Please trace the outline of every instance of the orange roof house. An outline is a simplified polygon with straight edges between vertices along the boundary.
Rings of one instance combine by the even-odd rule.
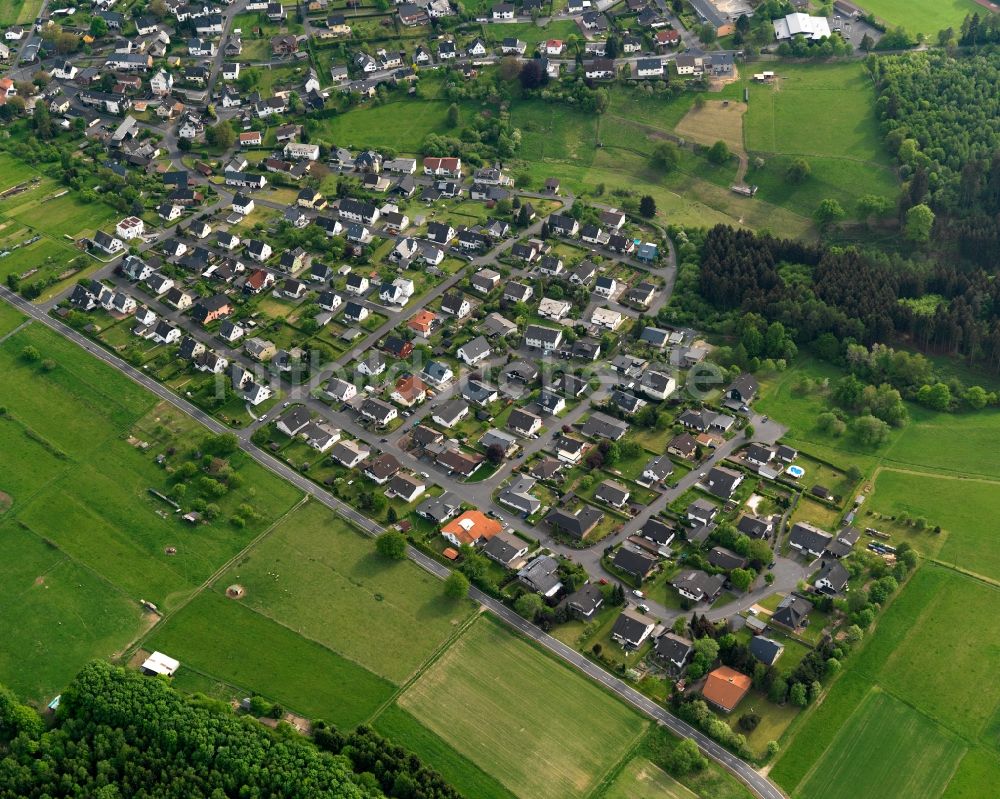
[[[428,336],[431,332],[433,323],[437,317],[435,313],[428,310],[421,310],[408,321],[408,327],[423,336]]]
[[[476,510],[472,510],[464,513],[447,523],[441,530],[443,536],[456,546],[471,545],[480,540],[488,540],[502,531],[502,525],[497,521]]]
[[[409,407],[424,401],[426,397],[426,392],[427,386],[420,378],[414,375],[408,375],[398,379],[391,395],[391,399],[404,406]]]
[[[709,673],[702,691],[704,698],[725,712],[731,712],[739,703],[749,690],[752,684],[751,678],[731,668],[723,666]]]

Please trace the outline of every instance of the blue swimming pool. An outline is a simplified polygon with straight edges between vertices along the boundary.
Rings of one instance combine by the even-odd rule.
[[[796,465],[791,465],[786,468],[786,473],[792,477],[796,479],[801,477],[805,474],[805,470],[801,467]]]

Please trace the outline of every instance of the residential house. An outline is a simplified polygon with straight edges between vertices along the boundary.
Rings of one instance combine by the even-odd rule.
[[[620,644],[624,650],[636,650],[643,644],[653,631],[656,623],[648,617],[636,611],[628,609],[621,613],[615,622],[611,630],[611,638]]]
[[[684,570],[674,577],[671,584],[681,596],[693,602],[704,602],[711,603],[719,596],[725,584],[726,578],[723,574],[710,575],[700,570]]]
[[[657,559],[641,551],[623,546],[617,550],[612,560],[612,565],[617,569],[633,577],[641,583],[653,572],[657,565]]]
[[[597,526],[604,519],[604,514],[599,510],[588,505],[584,505],[574,513],[558,508],[551,511],[545,516],[545,521],[554,531],[562,533],[576,540],[584,540]]]
[[[752,681],[750,677],[727,666],[722,666],[709,673],[702,689],[702,695],[710,703],[726,713],[730,713],[736,708],[752,687]]]
[[[507,568],[517,568],[522,562],[529,549],[528,544],[513,534],[505,532],[500,532],[487,541],[482,550],[483,554],[495,562]]]
[[[692,642],[687,639],[672,632],[666,632],[658,637],[654,644],[654,656],[664,665],[671,676],[679,677],[683,672],[694,651]]]
[[[477,510],[471,510],[463,513],[443,526],[441,530],[443,536],[456,547],[473,545],[484,543],[502,531],[502,524]]]
[[[798,522],[792,526],[788,540],[789,546],[811,557],[821,557],[826,551],[829,545],[834,539],[833,535],[817,528],[807,522]]]
[[[592,583],[586,583],[566,598],[566,606],[574,617],[584,620],[590,620],[605,601],[599,586]]]

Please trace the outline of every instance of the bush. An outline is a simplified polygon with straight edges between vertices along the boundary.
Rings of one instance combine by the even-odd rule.
[[[748,713],[741,716],[738,721],[740,728],[748,733],[753,732],[759,724],[761,719],[759,715],[755,713]]]

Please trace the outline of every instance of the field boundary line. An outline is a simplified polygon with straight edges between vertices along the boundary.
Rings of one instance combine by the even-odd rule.
[[[1,344],[32,323],[33,319],[26,319],[14,328],[2,336],[0,336],[0,344]]]
[[[974,572],[956,564],[941,560],[937,558],[928,558],[927,560],[943,568],[945,568],[994,588],[1000,588],[1000,581]]]
[[[871,479],[874,482],[882,471],[889,471],[923,477],[935,477],[948,480],[985,483],[1000,486],[1000,480],[976,473],[967,473],[954,470],[944,470],[945,473],[934,471],[924,471],[919,468],[903,468],[891,465],[880,465],[873,472]],[[902,463],[901,461],[893,461]]]
[[[161,614],[158,622],[153,625],[122,648],[123,657],[130,657],[159,626],[182,610],[195,598],[199,596],[230,568],[235,561],[242,557],[248,552],[259,542],[272,533],[275,528],[293,512],[305,504],[309,499],[308,495],[304,495],[300,500],[248,543],[245,547],[236,553],[194,590],[174,608]]]
[[[594,799],[604,794],[614,781],[624,770],[635,756],[643,740],[650,733],[650,725],[647,724],[646,729],[637,734],[628,748],[623,754],[621,758],[609,767],[599,779],[595,781],[590,790],[584,795],[583,799]]]
[[[38,532],[21,519],[17,519],[15,523],[23,529],[40,540],[45,545],[51,547],[61,554],[63,558],[91,573],[115,591],[140,608],[138,600],[129,595],[126,591],[93,567],[85,563],[66,551],[56,542]]]
[[[393,704],[434,665],[438,662],[451,647],[458,641],[486,610],[481,606],[470,615],[453,633],[434,650],[431,654],[397,689],[386,701],[376,708],[366,722],[368,724],[374,724],[378,717]]]
[[[335,649],[328,644],[314,638],[302,631],[272,616],[258,608],[253,607],[246,603],[238,602],[239,607],[293,633],[304,641],[319,646],[339,658],[356,666],[378,678],[384,680],[389,684],[396,685],[391,679],[377,672],[355,659]]]

